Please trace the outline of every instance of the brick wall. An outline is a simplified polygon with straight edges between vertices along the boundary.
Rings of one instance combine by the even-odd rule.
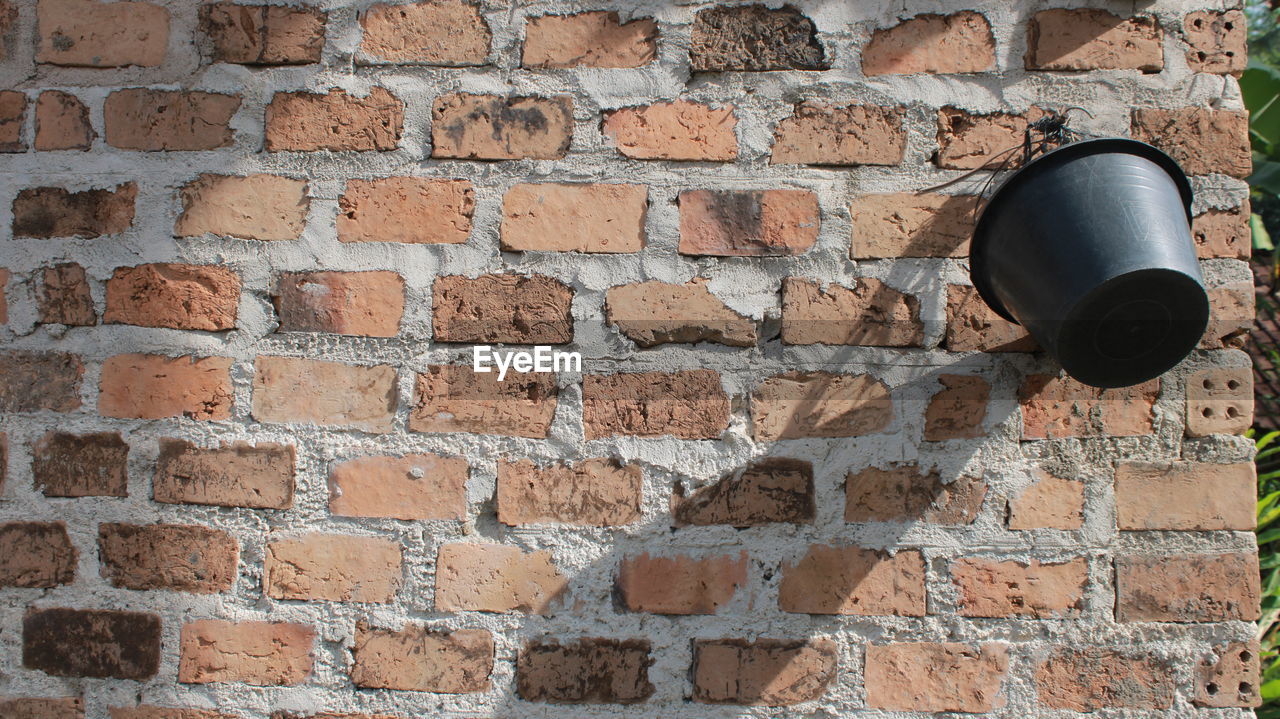
[[[956,712],[1015,718],[1129,708],[1143,715],[1242,717],[1256,698],[1258,589],[1253,524],[1250,375],[1239,337],[1252,312],[1244,183],[1250,161],[1235,74],[1245,63],[1242,13],[1208,0],[1116,4],[873,2],[712,3],[299,0],[293,4],[3,0],[0,4],[0,282],[0,469],[0,716],[141,719],[293,717],[800,716]],[[1134,135],[1163,147],[1196,177],[1196,233],[1216,314],[1201,348],[1170,374],[1135,388],[1097,392],[1066,379],[1017,327],[995,318],[971,289],[964,258],[981,176],[937,189],[1018,144],[1029,121],[1074,105],[1073,127],[1096,135]],[[583,371],[506,378],[469,369],[474,343],[546,344],[583,353]]]

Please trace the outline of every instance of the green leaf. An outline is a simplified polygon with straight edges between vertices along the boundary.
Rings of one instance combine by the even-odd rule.
[[[1269,701],[1273,699],[1280,698],[1280,680],[1273,680],[1263,684],[1260,688],[1260,693],[1264,701]]]
[[[1246,179],[1254,190],[1260,190],[1274,196],[1280,196],[1280,162],[1276,159],[1265,159],[1254,163],[1253,173]]]
[[[1260,62],[1255,59],[1249,65],[1239,81],[1243,100],[1250,113],[1250,131],[1255,149],[1268,155],[1273,155],[1280,144],[1280,76],[1280,70]]]
[[[1260,215],[1256,213],[1252,213],[1250,219],[1250,225],[1252,236],[1252,246],[1255,251],[1273,251],[1275,247]],[[1280,163],[1270,163],[1273,164],[1280,165]]]

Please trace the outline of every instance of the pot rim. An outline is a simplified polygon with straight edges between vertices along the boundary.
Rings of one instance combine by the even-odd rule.
[[[1178,187],[1189,224],[1192,219],[1192,189],[1186,174],[1170,156],[1152,145],[1128,138],[1110,137],[1084,140],[1063,145],[1037,157],[1000,182],[978,219],[971,241],[969,258],[971,281],[984,301],[1001,317],[1016,324],[1022,324],[999,302],[987,281],[984,252],[987,221],[993,210],[998,208],[1002,199],[1008,196],[1004,191],[1016,181],[1024,180],[1060,163],[1095,154],[1118,153],[1137,155],[1153,162],[1166,171]]]

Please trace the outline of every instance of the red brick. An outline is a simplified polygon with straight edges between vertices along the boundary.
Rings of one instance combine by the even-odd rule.
[[[1252,367],[1218,368],[1189,374],[1187,379],[1186,435],[1194,437],[1227,434],[1243,435],[1253,424],[1254,406],[1254,395]]]
[[[258,686],[295,685],[303,683],[311,673],[313,664],[312,649],[316,631],[309,626],[278,622],[253,621],[237,622],[217,620],[200,620],[185,624],[181,631],[179,653],[178,682],[194,684],[236,682]]]
[[[0,35],[9,35],[11,30],[18,19],[18,10],[10,0],[0,0]],[[11,43],[8,37],[0,38],[0,60],[4,60],[10,56],[12,52]]]
[[[173,708],[150,705],[139,705],[135,707],[110,707],[109,712],[110,719],[240,719],[239,715],[206,709]]]
[[[1260,595],[1257,553],[1216,554],[1166,554],[1150,557],[1116,557],[1116,618],[1122,622],[1213,622],[1235,620],[1251,622],[1258,619]]]
[[[807,101],[796,105],[791,116],[782,120],[776,128],[770,164],[786,164],[790,163],[838,166],[869,165],[896,165],[902,162],[906,143],[903,108],[868,105],[851,105],[840,107],[815,101]]]
[[[825,70],[830,66],[813,22],[794,7],[787,5],[774,9],[758,4],[732,6],[717,6],[699,10],[691,31],[689,51],[691,70],[695,72],[797,70]]]
[[[241,289],[240,278],[224,266],[207,266],[173,263],[157,263],[115,269],[107,285],[104,323],[193,330],[221,331],[235,328]]]
[[[705,278],[697,278],[682,285],[651,281],[608,288],[605,303],[606,322],[643,348],[668,343],[715,342],[729,346],[752,347],[757,343],[756,321],[739,314],[710,292]]]
[[[427,454],[413,454],[400,457],[382,456],[351,459],[333,466],[329,479],[330,491],[329,510],[336,516],[367,517],[388,517],[405,520],[449,519],[458,520],[465,518],[467,509],[465,486],[469,469],[464,459]]]
[[[328,14],[315,8],[254,5],[242,5],[229,2],[220,2],[200,7],[200,28],[212,40],[214,61],[250,65],[294,65],[320,62]]]
[[[0,524],[0,587],[49,588],[74,583],[78,553],[68,536],[65,522],[23,522],[16,521]]]
[[[618,373],[610,375],[584,375],[582,390],[584,436],[588,440],[618,435],[653,437],[668,435],[683,439],[717,439],[728,426],[730,405],[719,374],[712,370],[688,370],[673,372]]]
[[[547,437],[557,404],[557,390],[554,377],[548,374],[535,374],[510,376],[500,383],[495,372],[475,373],[470,366],[446,365],[433,365],[417,377],[414,403],[409,416],[408,428],[414,432],[464,432],[538,438]]]
[[[289,357],[260,356],[256,359],[253,384],[252,415],[258,422],[349,427],[372,433],[390,432],[397,404],[396,369],[387,365],[353,366],[340,363]]]
[[[623,184],[572,184],[545,183],[515,185],[504,195],[501,231],[501,248],[510,251],[570,251],[594,253],[623,253],[640,251],[645,246],[645,222],[648,205],[648,187],[643,185]]]
[[[633,523],[641,518],[642,472],[638,465],[621,465],[613,459],[588,459],[574,465],[557,465],[538,467],[528,460],[498,461],[496,501],[498,521],[509,526],[555,523],[590,526],[615,526]]]
[[[937,141],[939,148],[934,157],[934,162],[941,168],[966,170],[990,167],[1000,167],[1007,162],[1013,165],[1019,157],[1028,123],[1026,115],[999,112],[982,114],[969,112],[955,107],[947,106],[939,109]]]
[[[142,88],[116,90],[108,96],[104,105],[105,137],[108,144],[119,149],[146,151],[189,151],[212,150],[233,145],[234,135],[229,123],[242,103],[240,96],[194,91],[171,91]]]
[[[1084,607],[1084,598],[1089,572],[1087,560],[1080,558],[1058,563],[1042,562],[1032,559],[1029,563],[973,557],[954,560],[951,565],[951,576],[958,592],[959,615],[973,617],[1026,617],[1043,619],[1079,616]]]
[[[777,523],[811,523],[816,512],[813,479],[813,468],[810,462],[782,457],[768,457],[752,463],[723,477],[715,483],[689,491],[678,481],[671,497],[671,509],[675,526],[727,525],[741,528]]]
[[[1233,642],[1215,647],[1211,658],[1202,659],[1196,667],[1195,692],[1193,702],[1196,706],[1221,708],[1238,707],[1257,707],[1263,704],[1259,693],[1261,648],[1257,639],[1247,642]]]
[[[515,159],[560,159],[568,152],[573,132],[573,100],[568,95],[548,98],[465,94],[456,93],[437,97],[432,108],[432,156],[438,158],[494,160]]]
[[[490,687],[490,677],[493,667],[494,641],[489,631],[478,629],[462,629],[451,631],[437,631],[420,624],[406,624],[400,631],[370,627],[362,622],[357,624],[351,678],[356,687],[433,692],[447,694],[458,694],[487,691]]]
[[[50,431],[32,446],[32,471],[35,487],[48,497],[127,496],[127,467],[129,447],[118,433],[106,432],[78,435]]]
[[[693,699],[700,703],[766,706],[787,706],[820,699],[835,679],[837,670],[837,646],[830,639],[798,640],[760,639],[753,641],[727,639],[723,640],[694,640]]]
[[[617,109],[605,112],[602,129],[622,155],[635,159],[709,161],[732,161],[738,157],[738,144],[735,132],[737,119],[733,105],[719,107],[683,100]]]
[[[1155,18],[1148,16],[1120,17],[1101,9],[1049,9],[1037,13],[1029,20],[1025,64],[1028,70],[1082,71],[1099,70],[1139,70],[1145,73],[1156,73],[1164,69],[1162,31]]]
[[[13,413],[26,413],[43,411],[69,412],[81,407],[80,390],[85,367],[78,356],[64,353],[40,353],[13,350],[0,353],[0,412]]]
[[[852,223],[852,241],[850,257],[854,259],[869,259],[911,257],[967,257],[969,253],[968,243],[973,231],[978,197],[970,195],[947,195],[931,193],[898,193],[861,196],[850,204]]]
[[[162,590],[206,594],[224,592],[231,588],[237,576],[239,545],[236,539],[226,532],[200,526],[168,524],[139,525],[112,523],[99,524],[98,544],[102,575],[114,586],[134,590]]]
[[[648,676],[648,669],[653,663],[648,640],[582,639],[571,643],[544,641],[527,644],[518,655],[515,672],[517,696],[524,701],[560,704],[631,704],[645,701],[655,692]]]
[[[648,64],[657,57],[658,25],[652,18],[639,18],[622,23],[616,11],[596,11],[565,15],[549,15],[527,18],[525,22],[525,39],[522,49],[522,66],[529,68],[567,68],[571,67],[632,68]]]
[[[926,566],[920,551],[903,549],[891,555],[885,552],[853,546],[835,546],[813,545],[797,562],[782,564],[782,577],[779,589],[779,607],[786,612],[815,614],[924,616],[926,612]]]
[[[399,544],[391,540],[374,537],[311,533],[296,538],[272,541],[267,544],[265,560],[265,594],[275,599],[386,603],[393,600],[402,582],[402,551]]]
[[[160,450],[153,482],[154,501],[162,503],[183,503],[235,507],[288,509],[293,503],[295,453],[293,447],[269,443],[250,444],[245,442],[236,442],[216,448],[206,449],[180,439],[160,438]]]
[[[164,60],[169,38],[169,14],[163,6],[146,2],[101,2],[94,0],[41,0],[37,5],[37,21],[40,34],[36,55],[36,62],[58,65],[103,68],[133,66],[151,67],[160,65]]]
[[[1198,256],[1202,259],[1218,258],[1249,259],[1251,252],[1250,204],[1246,201],[1240,206],[1228,210],[1210,209],[1194,217],[1192,223],[1192,235],[1196,245]]]
[[[574,290],[560,280],[539,275],[489,274],[473,278],[456,275],[435,278],[432,290],[433,331],[436,342],[530,344],[560,344],[573,341],[573,323],[570,308]]]
[[[1083,526],[1084,516],[1084,483],[1078,480],[1063,478],[1036,469],[1036,481],[1008,501],[1007,526],[1012,530],[1045,529],[1076,530]]]
[[[868,708],[895,711],[947,712],[952,711],[973,713],[990,712],[1004,706],[1006,701],[1002,693],[1002,684],[1008,667],[1007,644],[987,643],[979,646],[951,643],[901,643],[897,644],[871,644],[867,646],[864,673]]]
[[[1248,117],[1245,113],[1199,107],[1188,107],[1171,110],[1152,108],[1134,108],[1132,112],[1132,136],[1136,139],[1152,144],[1170,155],[1188,175],[1220,173],[1240,178],[1247,177],[1253,169],[1249,143]]]
[[[79,697],[70,698],[25,698],[0,698],[0,715],[12,719],[84,719],[84,699]]]
[[[981,377],[962,375],[941,374],[937,378],[944,388],[931,397],[925,411],[924,441],[942,441],[954,439],[971,439],[984,437],[983,423],[986,417],[991,391],[991,384]]]
[[[1084,385],[1066,376],[1027,375],[1019,391],[1019,399],[1023,413],[1023,439],[1040,439],[1096,435],[1135,436],[1150,434],[1153,426],[1153,405],[1160,392],[1160,380],[1153,380],[1126,388],[1102,389]]]
[[[0,153],[14,153],[25,152],[27,148],[24,131],[27,105],[27,99],[24,93],[16,91],[0,91]]]
[[[145,680],[155,676],[159,667],[161,647],[161,619],[153,614],[121,611],[51,608],[47,609],[29,609],[23,619],[22,636],[22,666],[54,676]]]
[[[276,293],[272,298],[280,319],[279,332],[318,332],[375,337],[395,337],[398,333],[404,307],[405,291],[403,278],[398,273],[387,271],[364,272],[293,272],[281,274],[277,280]]]
[[[1253,463],[1221,464],[1186,462],[1145,462],[1123,461],[1117,464],[1115,479],[1115,497],[1118,529],[1125,530],[1232,530],[1252,531],[1256,525],[1256,494],[1257,480]]]
[[[97,136],[90,121],[88,107],[77,97],[69,93],[53,90],[45,90],[38,97],[35,112],[35,149],[42,151],[73,150],[89,150]]]
[[[231,358],[221,357],[173,357],[145,354],[125,354],[109,357],[102,364],[98,410],[105,417],[156,419],[181,416],[197,420],[224,420],[230,417],[233,395],[230,377]]]
[[[887,522],[922,521],[929,524],[950,525],[971,525],[979,514],[988,489],[986,483],[977,478],[961,476],[944,485],[937,470],[925,472],[915,463],[890,465],[888,469],[869,467],[856,473],[849,473],[845,482],[846,500],[844,517],[846,522]]]
[[[1239,76],[1247,66],[1247,49],[1248,21],[1241,10],[1234,9],[1223,12],[1202,11],[1189,13],[1184,19],[1183,32],[1189,46],[1186,56],[1187,63],[1193,71],[1235,75]]]
[[[1040,701],[1047,708],[1089,712],[1105,708],[1168,709],[1173,704],[1173,669],[1163,660],[1133,651],[1093,647],[1085,648],[1059,647],[1037,668],[1034,678]]]
[[[183,210],[175,224],[174,235],[181,237],[197,237],[208,234],[256,240],[294,240],[300,237],[304,229],[310,201],[307,195],[307,183],[302,180],[263,174],[236,176],[201,174],[198,178],[183,186],[180,192]]]
[[[327,94],[306,92],[276,93],[266,108],[265,150],[269,152],[288,151],[391,151],[397,148],[403,129],[405,103],[385,88],[373,86],[365,97],[354,96],[339,88],[331,89]]]
[[[817,344],[867,346],[916,347],[922,345],[924,333],[918,298],[889,286],[880,280],[870,277],[858,278],[849,286],[833,283],[827,284],[796,277],[787,277],[782,280],[782,312],[781,337],[784,344],[796,345]]]
[[[851,437],[877,433],[886,429],[893,420],[893,405],[888,386],[868,375],[844,375],[819,372],[793,372],[767,378],[753,392],[750,404],[754,436],[757,441],[814,437]]]
[[[376,63],[389,63],[449,66],[469,66],[486,64],[492,34],[476,3],[456,0],[434,0],[407,4],[376,4],[362,16],[363,38],[360,48],[365,57]]]
[[[103,189],[72,192],[56,187],[43,187],[20,190],[13,203],[13,237],[40,238],[74,237],[93,238],[124,232],[130,228],[134,217],[137,186],[131,182],[122,184],[113,190]]]
[[[56,323],[71,326],[92,326],[97,324],[97,314],[84,268],[76,263],[62,263],[55,266],[43,268],[41,276],[40,291],[36,301],[40,323]]]
[[[6,268],[0,268],[0,324],[6,324],[8,320],[7,286],[11,277],[10,271]]]
[[[930,73],[937,74],[985,72],[996,69],[995,42],[990,24],[984,16],[976,12],[965,11],[950,15],[928,14],[918,15],[889,28],[875,30],[862,53],[862,71],[866,75]]]
[[[444,612],[460,611],[549,613],[554,604],[562,601],[568,588],[568,581],[555,567],[551,551],[522,552],[519,548],[495,544],[449,543],[441,546],[437,555],[434,602],[436,610]]]
[[[748,554],[744,551],[735,556],[731,554],[700,557],[678,555],[669,557],[653,556],[647,553],[625,558],[620,564],[616,581],[616,591],[622,606],[628,611],[672,615],[699,615],[716,614],[719,608],[731,602],[740,589],[747,583]]]
[[[730,191],[692,190],[680,193],[680,254],[692,255],[733,256],[784,256],[801,254],[811,248],[817,240],[820,223],[820,211],[815,193],[801,190],[764,190]]]
[[[1246,283],[1234,283],[1228,285],[1210,288],[1208,292],[1210,315],[1208,326],[1199,346],[1202,349],[1244,349],[1255,321],[1255,297],[1253,285]]]
[[[342,242],[393,242],[417,244],[464,243],[469,239],[475,205],[475,194],[471,182],[464,180],[442,180],[412,177],[390,177],[370,180],[351,179],[347,182],[346,189],[339,201],[339,212],[337,220],[338,239]]]

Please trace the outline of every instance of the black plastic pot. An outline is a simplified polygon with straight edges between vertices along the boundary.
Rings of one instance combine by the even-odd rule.
[[[971,277],[980,294],[995,312],[1026,327],[1035,340],[1076,380],[1098,387],[1122,387],[1152,379],[1172,368],[1196,347],[1207,326],[1209,307],[1190,230],[1192,192],[1186,176],[1173,160],[1149,144],[1111,137],[1068,144],[1032,160],[999,186],[978,221],[971,247]]]

